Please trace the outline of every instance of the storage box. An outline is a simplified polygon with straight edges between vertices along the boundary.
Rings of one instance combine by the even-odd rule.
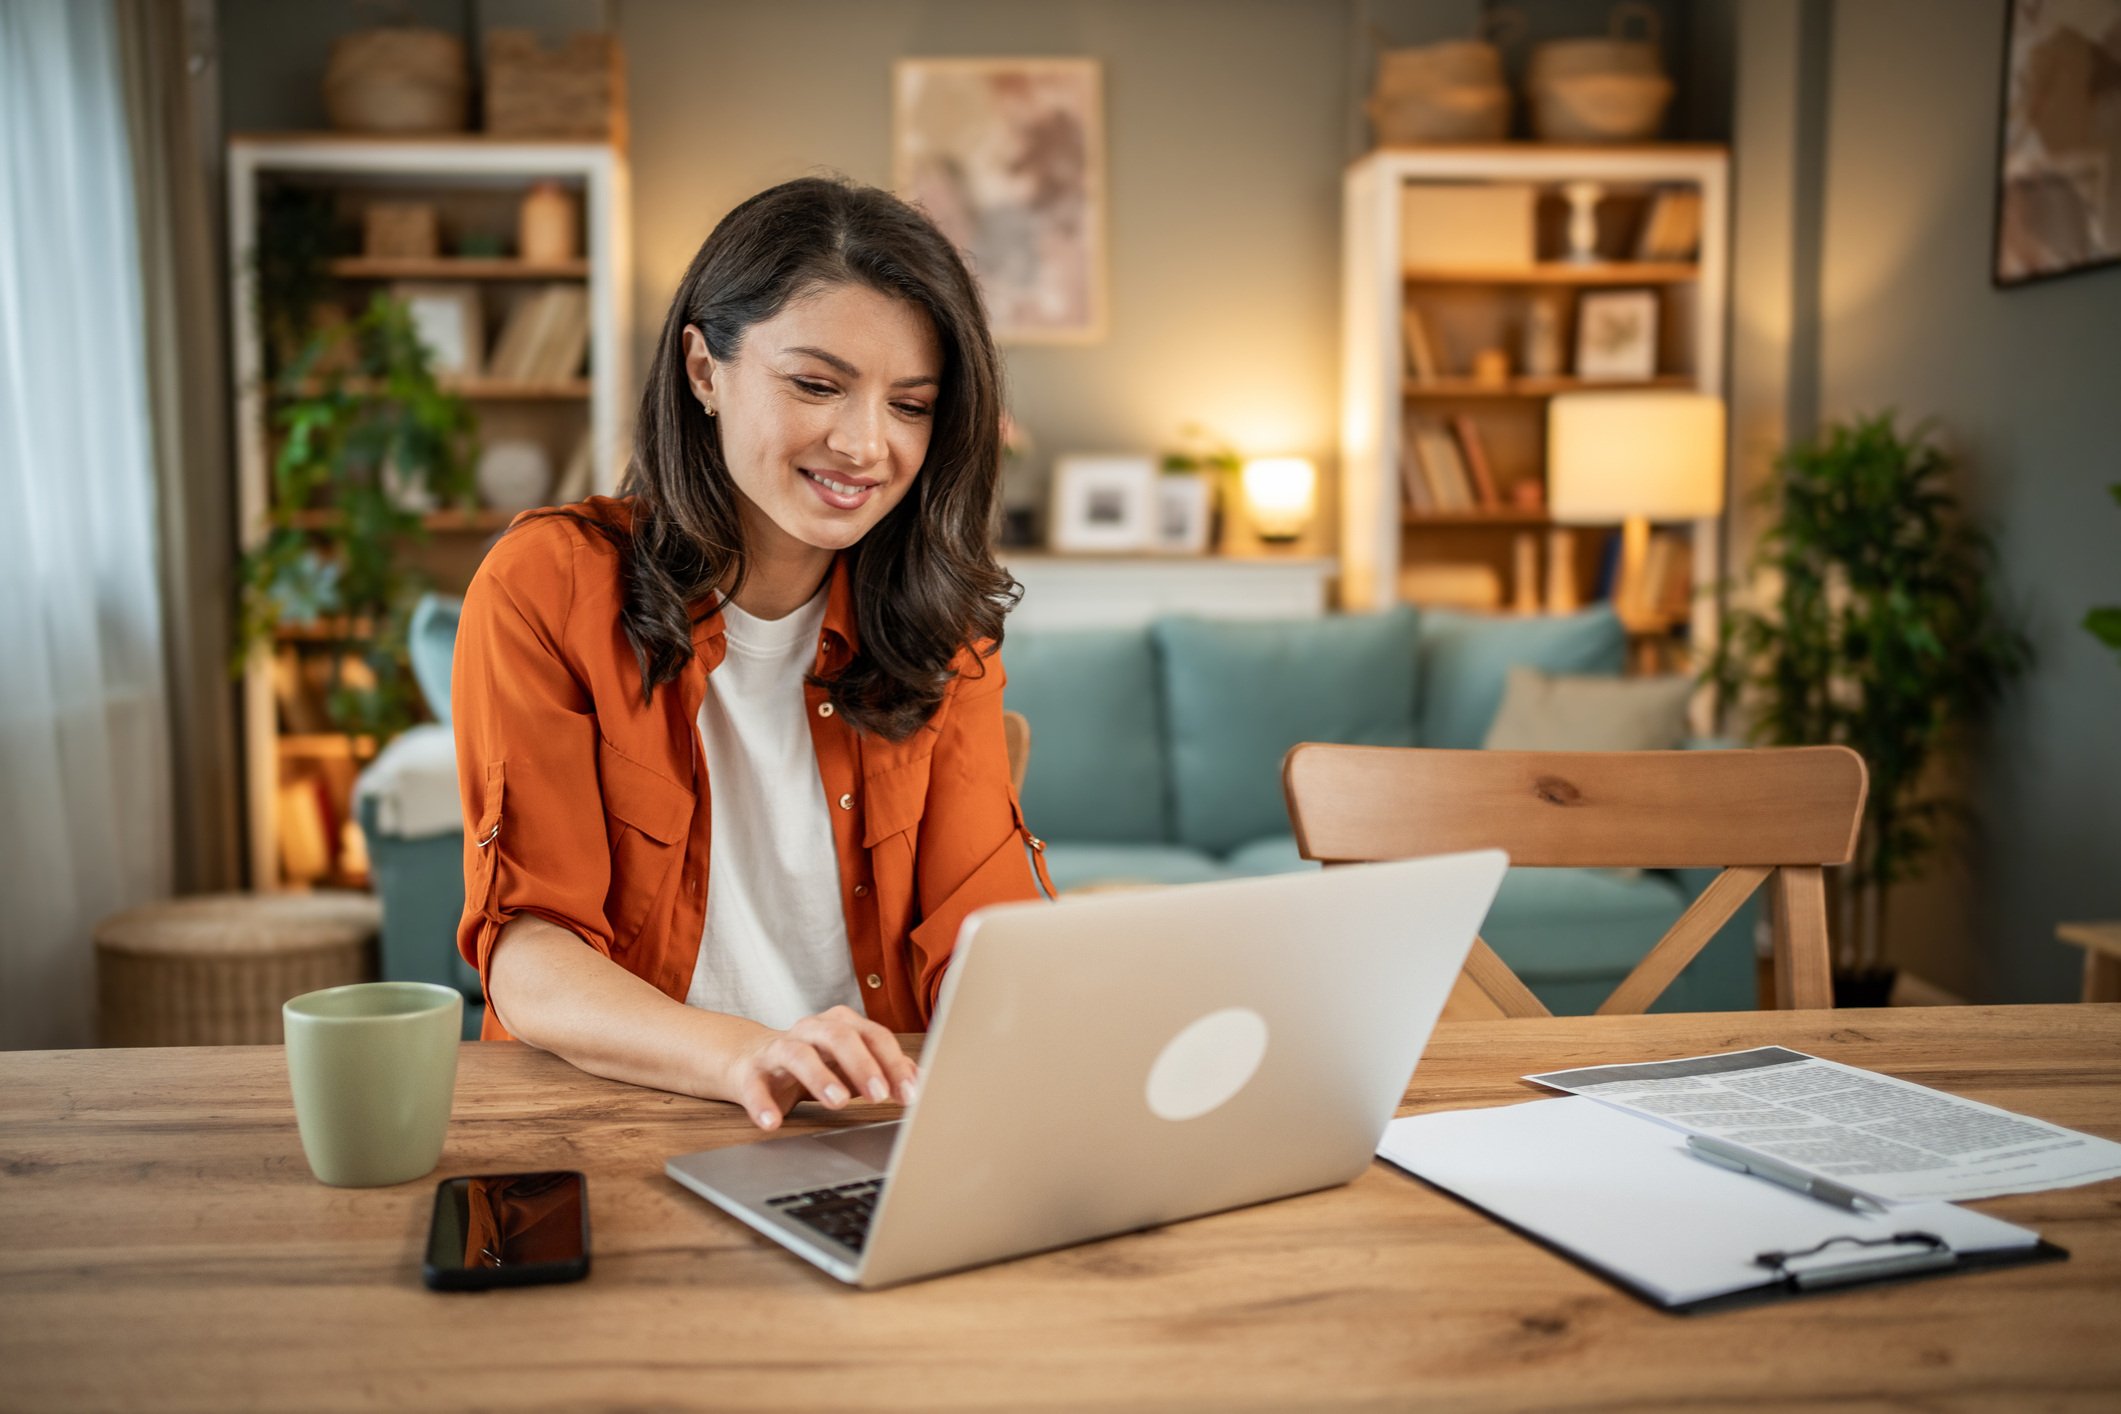
[[[1528,266],[1536,262],[1536,188],[1530,184],[1408,182],[1402,189],[1401,259],[1406,269],[1454,269]]]
[[[530,30],[492,29],[485,34],[484,115],[486,132],[500,137],[564,137],[608,140],[616,146],[624,146],[624,96],[622,52],[616,36],[594,33],[575,34],[557,48],[545,49]]]

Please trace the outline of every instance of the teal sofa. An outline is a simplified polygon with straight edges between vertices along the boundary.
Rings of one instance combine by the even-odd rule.
[[[1618,674],[1624,658],[1625,634],[1605,608],[1563,617],[1498,618],[1429,610],[1278,623],[1167,619],[1143,629],[1009,631],[1005,703],[1032,723],[1032,748],[1023,800],[1028,824],[1046,839],[1049,868],[1060,890],[1112,883],[1176,884],[1314,868],[1299,858],[1282,799],[1279,764],[1288,747],[1305,740],[1393,746],[1479,747],[1498,709],[1508,666],[1524,663],[1555,674]],[[1516,870],[1506,877],[1483,934],[1556,1013],[1590,1012],[1705,886],[1713,871]],[[451,984],[466,995],[466,1036],[476,1036],[483,1007],[477,975],[456,953],[453,934],[463,905],[460,824],[433,805],[433,791],[455,789],[429,766],[428,810],[389,810],[393,785],[365,774],[356,802],[383,911],[381,950],[384,977]],[[1704,950],[1659,1001],[1656,1010],[1745,1010],[1755,1005],[1752,936],[1756,907],[1749,904]],[[439,723],[414,730],[447,739],[456,602],[430,596],[411,623],[411,662]]]
[[[1047,860],[1057,889],[1128,883],[1180,884],[1304,869],[1287,818],[1280,780],[1281,757],[1298,741],[1456,748],[1479,748],[1501,702],[1508,667],[1523,663],[1553,674],[1619,674],[1627,645],[1619,621],[1603,606],[1567,616],[1501,617],[1407,609],[1305,621],[1249,622],[1170,618],[1141,629],[1011,630],[1006,639],[1006,705],[1030,721],[1032,748],[1022,800],[1028,825],[1047,840]],[[1507,876],[1483,935],[1556,1013],[1590,1012],[1682,913],[1713,873],[1516,868]],[[1755,1005],[1752,907],[1721,931],[1659,1001],[1658,1010],[1746,1009]]]

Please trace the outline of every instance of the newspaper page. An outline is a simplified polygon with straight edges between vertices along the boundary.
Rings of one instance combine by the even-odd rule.
[[[1686,1132],[1708,1135],[1843,1183],[1886,1202],[1953,1201],[2079,1185],[2121,1176],[2121,1144],[1893,1078],[1776,1046],[1655,1063],[1598,1066],[1527,1076],[1534,1083],[1589,1097]]]

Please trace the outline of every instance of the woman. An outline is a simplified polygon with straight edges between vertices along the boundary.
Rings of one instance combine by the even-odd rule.
[[[883,191],[810,178],[765,191],[727,215],[683,276],[649,371],[622,496],[524,517],[486,558],[467,595],[457,641],[453,704],[465,822],[467,900],[457,944],[486,984],[486,1038],[516,1037],[599,1075],[738,1104],[770,1131],[797,1101],[910,1100],[918,1074],[893,1037],[929,1022],[960,923],[977,906],[1038,896],[1003,748],[999,641],[1016,586],[992,559],[987,533],[999,466],[1000,370],[974,285],[952,246],[923,216]]]

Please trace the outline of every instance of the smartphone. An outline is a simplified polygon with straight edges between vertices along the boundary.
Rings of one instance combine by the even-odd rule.
[[[589,1265],[589,1218],[584,1175],[576,1170],[447,1178],[438,1183],[423,1269],[425,1284],[432,1289],[456,1291],[574,1281],[586,1277]]]

